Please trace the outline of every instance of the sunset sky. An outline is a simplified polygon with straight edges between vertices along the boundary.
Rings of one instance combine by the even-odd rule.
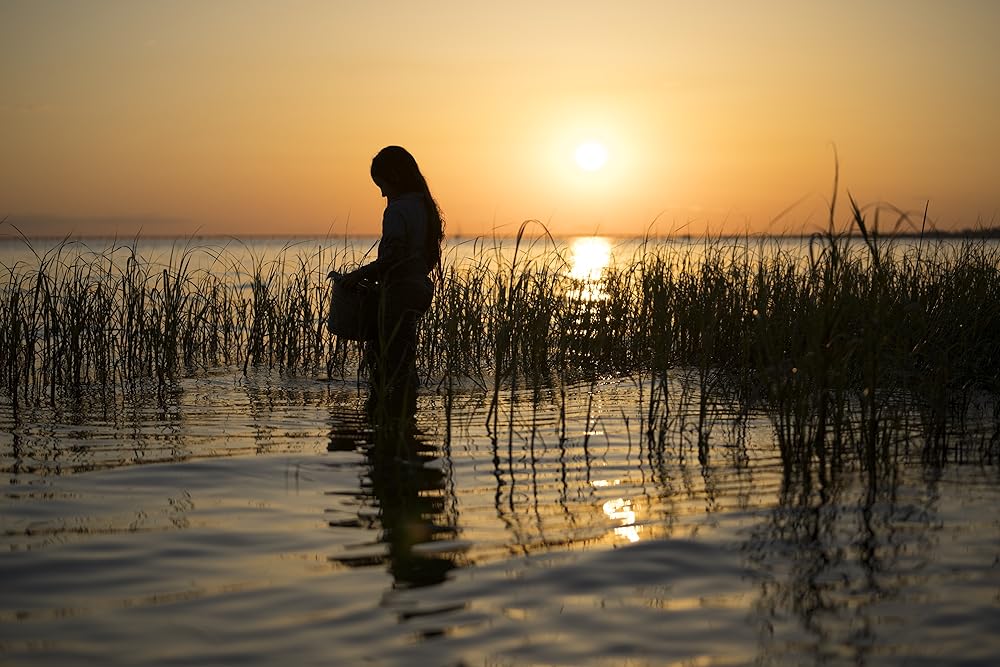
[[[252,235],[377,233],[384,202],[367,174],[372,155],[385,144],[402,144],[414,153],[443,209],[451,236],[515,231],[522,219],[542,219],[555,234],[635,235],[645,232],[806,232],[824,226],[834,171],[834,146],[840,159],[841,183],[861,203],[887,202],[920,213],[929,199],[931,217],[942,230],[1000,223],[1000,2],[965,0],[654,2],[337,2],[196,1],[182,2],[0,0],[0,214],[31,234],[190,234]],[[593,172],[576,164],[575,151],[586,141],[604,146],[608,159]]]

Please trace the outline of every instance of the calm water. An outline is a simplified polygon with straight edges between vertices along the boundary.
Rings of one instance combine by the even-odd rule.
[[[0,500],[0,664],[293,664],[450,665],[711,664],[994,665],[1000,663],[1000,467],[980,462],[929,468],[915,455],[900,454],[891,477],[874,481],[850,464],[833,480],[807,483],[784,468],[769,419],[713,403],[709,447],[699,450],[697,389],[678,374],[668,431],[647,439],[643,407],[649,383],[621,376],[547,392],[507,392],[492,413],[491,396],[469,385],[449,398],[426,386],[419,396],[413,427],[394,441],[411,456],[379,455],[356,380],[223,368],[202,370],[162,390],[152,386],[112,408],[87,395],[57,411],[36,408],[15,425],[7,399],[0,396],[0,464],[7,482]],[[991,437],[988,423],[968,437]]]

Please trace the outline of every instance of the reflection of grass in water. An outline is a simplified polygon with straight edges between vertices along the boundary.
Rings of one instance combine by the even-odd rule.
[[[992,407],[1000,374],[1000,277],[998,247],[978,240],[951,245],[925,240],[907,248],[878,236],[855,205],[851,224],[863,234],[863,247],[833,229],[810,240],[807,258],[768,239],[708,239],[701,247],[646,240],[627,262],[620,259],[603,273],[600,299],[572,298],[583,291],[550,238],[529,243],[522,228],[512,252],[498,241],[477,241],[471,252],[449,254],[432,308],[422,321],[421,360],[423,374],[447,394],[468,380],[491,392],[495,406],[507,390],[555,387],[609,373],[631,374],[649,383],[644,395],[647,436],[664,444],[677,368],[695,378],[700,456],[706,456],[715,403],[736,401],[744,410],[763,408],[772,416],[784,460],[825,475],[846,458],[861,461],[873,476],[913,434],[924,437],[924,456],[939,461],[965,454],[950,449],[973,406],[985,396]],[[329,290],[325,272],[357,261],[350,251],[320,247],[310,253],[290,246],[269,260],[216,247],[181,246],[163,266],[141,258],[134,242],[97,251],[68,240],[30,262],[3,268],[0,312],[2,389],[13,406],[53,403],[83,386],[99,386],[113,399],[138,383],[219,365],[268,366],[291,372],[326,371],[348,377],[358,372],[357,345],[329,338],[324,329]],[[996,434],[975,449],[983,457],[997,456]],[[210,258],[206,268],[192,269],[192,258],[202,252]]]

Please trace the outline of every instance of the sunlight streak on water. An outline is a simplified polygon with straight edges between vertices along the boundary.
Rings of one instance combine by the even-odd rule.
[[[570,243],[571,259],[571,264],[568,276],[578,282],[578,287],[571,292],[571,296],[586,301],[593,301],[607,298],[600,285],[604,272],[612,262],[612,248],[609,240],[602,237],[578,237]]]
[[[570,247],[572,255],[571,268],[569,274],[571,278],[584,281],[599,281],[604,271],[608,266],[611,260],[611,245],[608,239],[600,237],[580,237],[573,240]]]
[[[633,509],[632,501],[621,498],[617,498],[605,502],[602,507],[604,512],[610,519],[620,521],[622,526],[614,528],[614,534],[625,538],[630,542],[634,543],[640,540],[639,534],[643,528],[636,524],[636,513]]]
[[[606,516],[613,521],[619,522],[620,526],[613,528],[613,534],[634,543],[640,540],[640,534],[644,527],[637,522],[637,514],[632,500],[619,497],[603,502],[602,509]],[[617,486],[622,483],[620,479],[606,480],[593,480],[592,485],[596,488],[605,488]]]

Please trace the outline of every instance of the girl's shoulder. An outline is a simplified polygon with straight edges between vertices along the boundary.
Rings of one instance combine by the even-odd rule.
[[[388,202],[385,211],[385,219],[400,217],[404,219],[413,219],[422,220],[426,215],[426,210],[423,196],[418,193],[407,193],[394,198]]]
[[[398,207],[423,206],[424,201],[424,196],[419,193],[404,193],[389,200],[387,208]]]

